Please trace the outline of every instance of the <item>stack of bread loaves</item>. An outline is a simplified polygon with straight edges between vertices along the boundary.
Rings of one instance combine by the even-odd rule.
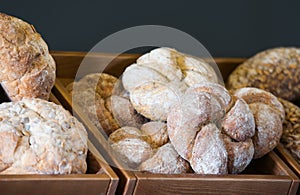
[[[49,53],[47,45],[31,25],[17,18],[0,13],[0,82],[12,102],[0,104],[0,174],[56,174],[85,173],[87,168],[86,162],[87,150],[87,133],[82,124],[67,111],[63,107],[47,101],[55,80],[55,62]]]
[[[226,86],[231,90],[235,90],[247,86],[260,88],[270,92],[277,96],[284,107],[286,113],[285,116],[283,128],[283,134],[281,138],[281,142],[290,152],[300,164],[300,108],[291,102],[299,102],[300,98],[300,48],[274,48],[261,52],[250,58],[236,68],[230,75]]]
[[[243,171],[253,158],[260,158],[273,149],[278,143],[282,133],[282,126],[284,115],[284,109],[275,96],[268,92],[255,88],[243,88],[230,94],[222,85],[218,84],[219,80],[215,71],[208,63],[201,59],[181,53],[173,49],[167,48],[158,48],[138,58],[135,64],[128,66],[119,81],[105,82],[105,77],[112,77],[104,73],[87,75],[79,81],[74,83],[69,87],[73,93],[73,98],[78,99],[78,104],[88,105],[91,101],[95,102],[93,108],[95,122],[110,135],[108,140],[112,148],[120,159],[131,169],[156,173],[176,173],[193,172],[203,174],[216,174],[239,173]],[[90,96],[91,100],[82,102],[80,94],[75,93],[75,87],[82,89],[77,91],[97,91]],[[88,83],[94,83],[93,88],[88,89]],[[110,90],[105,90],[104,83],[110,86]],[[104,121],[113,124],[117,123],[117,125],[105,125]],[[89,112],[88,106],[82,106]],[[101,109],[100,103],[106,110]]]

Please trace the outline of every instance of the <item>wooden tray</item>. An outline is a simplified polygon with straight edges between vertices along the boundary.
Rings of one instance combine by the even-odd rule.
[[[115,194],[116,186],[117,188],[119,178],[117,176],[99,152],[92,143],[88,140],[88,148],[89,148],[87,160],[87,165],[88,169],[86,174],[55,175],[0,175],[0,195],[6,194],[10,195],[17,194],[45,195],[62,194],[68,194],[72,195],[77,194],[90,194],[88,195],[97,194]],[[57,104],[61,104],[52,93],[49,100]],[[2,98],[5,96],[2,92],[0,95]]]
[[[76,52],[52,52],[53,56],[57,63],[57,80],[53,91],[55,95],[63,104],[67,108],[73,111],[88,128],[92,136],[94,141],[98,143],[97,148],[107,158],[106,160],[114,166],[114,170],[120,178],[120,181],[117,189],[117,193],[132,194],[152,194],[156,193],[163,194],[181,194],[218,193],[226,193],[251,194],[255,193],[276,194],[296,194],[299,183],[299,179],[283,161],[272,151],[261,159],[253,160],[244,172],[238,175],[223,175],[225,176],[211,175],[183,174],[178,175],[174,174],[167,175],[163,174],[157,174],[134,172],[123,170],[119,163],[109,152],[109,148],[104,137],[82,112],[80,109],[72,106],[71,98],[65,88],[69,83],[73,81],[80,64],[86,53]],[[124,54],[115,59],[104,71],[118,77],[125,68],[136,60],[139,55]],[[236,66],[246,59],[228,58],[220,58],[215,60],[219,67],[225,80]],[[100,65],[106,62],[112,55],[99,53],[90,55],[86,60],[89,72],[93,72],[93,65]]]

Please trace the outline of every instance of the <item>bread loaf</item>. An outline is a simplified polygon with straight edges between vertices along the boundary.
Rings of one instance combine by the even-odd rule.
[[[244,87],[254,87],[258,88],[263,89],[270,92],[276,96],[288,100],[295,100],[300,98],[300,49],[296,48],[273,48],[259,53],[252,57],[247,60],[236,68],[230,75],[228,79],[227,85],[228,89],[238,89]]]
[[[49,53],[47,45],[42,38],[36,31],[33,26],[17,18],[0,13],[0,32],[1,30],[0,39],[0,81],[2,86],[12,101],[16,101],[25,97],[30,98],[35,98],[48,99],[55,80],[55,71],[56,69],[54,60]]]
[[[191,167],[196,173],[205,174],[216,174],[237,173],[241,172],[250,162],[253,156],[253,146],[251,138],[254,134],[255,126],[253,115],[248,105],[244,100],[236,97],[232,98],[227,90],[223,87],[215,83],[206,83],[197,84],[187,89],[181,100],[174,105],[169,113],[167,121],[169,138],[175,149],[181,157],[190,162]]]
[[[87,149],[87,133],[83,125],[67,111],[60,106],[41,99],[25,99],[17,102],[5,103],[0,104],[0,167],[0,174],[56,174],[85,173],[87,168],[86,163]]]
[[[188,162],[181,158],[176,151],[172,145],[172,144],[168,143],[158,148],[154,155],[150,158],[142,163],[141,164],[138,168],[138,170],[143,171],[145,171],[153,173],[174,174],[179,174],[188,172],[190,168]]]
[[[122,80],[124,87],[130,94],[130,99],[135,110],[145,117],[155,121],[159,120],[166,121],[168,113],[174,102],[178,101],[183,92],[190,86],[197,83],[210,81],[211,82],[218,82],[217,76],[213,68],[209,64],[198,58],[189,56],[169,48],[158,48],[140,57],[135,64],[129,65],[123,74]]]
[[[282,134],[282,126],[285,114],[284,109],[282,105],[275,96],[270,93],[260,89],[254,88],[242,88],[235,91],[234,95],[243,99],[247,102],[254,116],[255,122],[255,134],[253,138],[253,142],[255,150],[254,154],[254,158],[259,158],[263,156],[275,148],[279,142]]]
[[[103,129],[107,135],[108,135],[115,130],[123,126],[130,126],[140,128],[147,120],[136,112],[132,106],[124,91],[122,87],[122,83],[119,83],[118,79],[111,75],[104,73],[93,73],[87,75],[81,79],[77,82],[72,83],[67,86],[68,91],[72,94],[73,100],[85,113],[95,125],[99,129]]]
[[[149,158],[153,155],[153,151],[150,144],[142,139],[142,134],[139,129],[132,127],[123,127],[111,133],[108,140],[112,148],[116,153],[116,157],[127,166],[134,169],[138,167],[141,163]]]
[[[282,103],[282,104],[286,113],[284,122],[283,123],[283,131],[281,139],[281,142],[284,146],[286,148],[290,151],[291,155],[297,160],[300,165],[300,108],[296,105],[280,98],[277,99]]]
[[[123,127],[115,131],[110,135],[108,140],[111,145],[112,149],[116,152],[116,157],[124,163],[124,167],[128,166],[128,168],[141,171],[145,171],[155,173],[162,173],[166,174],[170,173],[175,174],[188,172],[189,166],[188,162],[182,159],[170,143],[168,143],[168,138],[167,133],[166,124],[162,122],[150,122],[145,124],[141,128],[141,130],[133,127]]]

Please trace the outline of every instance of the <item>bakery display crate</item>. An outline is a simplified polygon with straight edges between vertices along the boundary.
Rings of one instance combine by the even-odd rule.
[[[86,73],[92,73],[97,71],[99,66],[105,66],[113,55],[102,53],[94,53],[87,56],[82,52],[58,52],[51,52],[57,64],[57,77],[53,93],[65,107],[74,113],[87,127],[92,141],[96,144],[99,151],[112,166],[113,170],[117,173],[120,179],[116,192],[127,194],[152,194],[156,193],[163,194],[174,194],[225,193],[230,194],[234,193],[243,194],[251,194],[255,193],[266,194],[296,194],[299,184],[299,178],[279,156],[273,151],[261,158],[252,161],[245,171],[237,175],[203,175],[190,173],[182,174],[155,174],[143,172],[136,172],[124,170],[118,161],[111,155],[109,146],[106,141],[107,136],[103,135],[83,113],[82,110],[72,106],[71,95],[66,91],[66,86],[74,81],[75,76],[83,58],[85,58]],[[141,55],[135,54],[122,54],[113,60],[103,71],[116,76],[120,76],[126,67],[134,62]],[[225,80],[238,64],[246,60],[239,58],[217,58],[215,60]]]
[[[15,174],[9,175],[0,175],[0,194],[7,194],[11,195],[16,194],[35,194],[39,195],[41,194],[45,195],[60,194],[98,194],[115,194],[115,190],[118,184],[119,178],[114,172],[99,152],[92,143],[88,141],[87,168],[86,174],[71,174],[59,175],[33,174],[19,175]],[[50,101],[51,101],[57,104],[61,104],[53,94],[50,94]],[[8,101],[8,99],[1,89],[0,96],[2,101]]]

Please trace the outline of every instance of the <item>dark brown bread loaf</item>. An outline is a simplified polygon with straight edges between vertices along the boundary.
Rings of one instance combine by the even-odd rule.
[[[227,85],[228,89],[238,89],[244,87],[254,87],[258,88],[263,89],[272,93],[276,96],[288,100],[295,100],[300,98],[300,49],[296,48],[274,48],[261,52],[250,58],[242,64],[237,67],[231,74],[228,79]]]
[[[0,13],[0,81],[2,86],[12,101],[16,101],[22,99],[23,97],[32,98],[48,99],[55,80],[55,69],[56,71],[55,63],[52,57],[49,53],[47,45],[42,38],[36,31],[33,26],[17,18]]]
[[[300,108],[294,104],[288,101],[278,98],[279,100],[282,104],[286,113],[284,122],[283,123],[283,133],[281,139],[281,143],[289,150],[292,155],[298,162],[300,165]]]

